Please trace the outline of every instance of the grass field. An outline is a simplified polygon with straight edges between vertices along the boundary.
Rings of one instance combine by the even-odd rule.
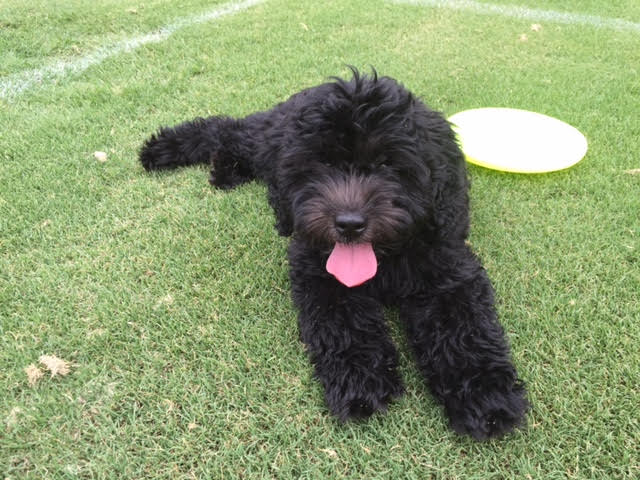
[[[631,479],[640,477],[640,145],[640,3],[632,0],[605,3],[595,0],[521,0],[518,6],[556,12],[540,21],[507,14],[516,0],[431,2],[415,5],[374,0],[332,1],[268,0],[221,13],[222,2],[150,0],[2,1],[0,10],[0,392],[0,478],[146,478],[579,479]],[[285,240],[276,235],[262,184],[249,184],[227,194],[209,189],[205,169],[189,169],[161,175],[146,175],[135,159],[142,140],[158,126],[218,112],[238,116],[269,107],[299,89],[348,72],[345,63],[396,77],[434,108],[448,115],[472,107],[505,106],[540,111],[576,125],[589,139],[590,151],[582,162],[568,171],[532,176],[499,173],[472,166],[472,243],[488,269],[497,291],[499,312],[533,405],[527,428],[500,440],[480,443],[453,434],[418,374],[392,311],[389,320],[399,346],[407,395],[367,422],[342,425],[329,416],[297,335],[296,314],[289,299]],[[69,363],[69,373],[50,376],[38,358],[53,354]],[[631,28],[617,29],[605,20],[618,18]],[[94,151],[105,151],[107,161],[97,161]],[[24,370],[31,365],[32,385]]]

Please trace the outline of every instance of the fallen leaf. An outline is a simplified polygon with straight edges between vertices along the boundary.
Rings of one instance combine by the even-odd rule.
[[[106,330],[101,328],[98,328],[88,332],[87,335],[88,338],[99,337],[100,337],[106,333]]]
[[[166,406],[167,410],[165,411],[168,413],[172,412],[175,408],[175,403],[172,401],[168,399],[164,399],[162,403]]]
[[[332,449],[318,449],[322,452],[326,453],[329,457],[334,458],[336,458],[338,455],[336,451]]]
[[[54,355],[43,355],[39,358],[39,362],[45,366],[45,368],[51,372],[51,378],[59,375],[62,376],[66,376],[70,372],[70,368],[69,363],[64,360],[59,358]]]
[[[526,42],[528,39],[527,35],[523,33],[524,34],[520,34],[519,39],[519,41],[524,42]]]
[[[155,308],[158,308],[163,305],[169,306],[173,305],[174,301],[174,299],[172,295],[171,294],[167,294],[166,296],[158,300],[155,305]]]
[[[532,24],[531,26],[531,30],[537,32],[539,32],[542,28],[543,27],[539,24]]]
[[[23,369],[26,373],[29,386],[33,387],[43,375],[43,373],[36,365],[32,364]]]
[[[9,429],[17,424],[17,417],[22,411],[23,410],[19,407],[14,407],[10,412],[6,419],[6,424]]]
[[[96,160],[103,163],[107,161],[107,156],[106,152],[99,151],[95,151],[93,155]]]

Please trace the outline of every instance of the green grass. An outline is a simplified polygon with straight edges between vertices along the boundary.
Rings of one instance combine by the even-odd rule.
[[[58,78],[0,102],[0,387],[0,467],[1,478],[238,478],[631,479],[640,476],[640,353],[639,175],[624,173],[640,167],[640,34],[543,22],[541,32],[530,31],[530,21],[368,1],[309,1],[271,0],[240,13],[178,31],[166,41],[115,56],[82,72]],[[586,159],[568,171],[534,176],[503,174],[471,166],[473,219],[471,240],[495,283],[500,316],[511,340],[515,361],[528,386],[533,406],[526,429],[497,441],[478,443],[452,433],[416,371],[393,313],[390,317],[408,393],[384,414],[362,423],[339,424],[329,416],[297,335],[296,316],[288,294],[286,240],[276,236],[263,185],[250,184],[227,194],[209,189],[203,168],[162,175],[145,175],[135,158],[140,144],[157,126],[217,112],[240,116],[269,106],[301,88],[347,72],[347,63],[396,77],[436,109],[451,114],[467,108],[496,105],[530,109],[562,118],[585,132],[591,146]],[[127,37],[148,33],[179,18],[212,9],[210,2],[128,1],[5,2],[0,7],[0,76],[82,56]],[[640,23],[638,2],[544,1],[528,6],[616,17]],[[23,368],[52,353],[72,363],[69,376],[42,379],[31,388]],[[92,157],[95,150],[107,151],[108,161],[101,164]]]

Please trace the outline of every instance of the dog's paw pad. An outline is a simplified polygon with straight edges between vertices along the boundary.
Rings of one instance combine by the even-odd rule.
[[[360,399],[355,399],[347,406],[348,412],[347,417],[353,419],[366,418],[372,415],[375,411],[374,407],[364,400]]]
[[[332,412],[342,421],[365,419],[371,416],[377,412],[385,412],[392,400],[402,394],[403,390],[401,386],[390,392],[381,392],[378,394],[371,394],[364,396],[356,396],[352,398],[344,398],[340,401],[333,404]]]
[[[483,440],[502,436],[521,426],[525,423],[525,416],[529,405],[526,399],[524,388],[518,384],[515,389],[506,393],[494,394],[468,403],[467,407],[450,415],[452,428],[459,433],[468,434],[478,440]]]

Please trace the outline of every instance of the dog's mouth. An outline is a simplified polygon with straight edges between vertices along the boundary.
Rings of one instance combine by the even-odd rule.
[[[341,283],[350,288],[361,285],[370,279],[374,277],[377,271],[377,260],[371,243],[351,243],[347,244],[338,242],[335,245],[327,261],[326,266],[327,271],[335,277]]]

